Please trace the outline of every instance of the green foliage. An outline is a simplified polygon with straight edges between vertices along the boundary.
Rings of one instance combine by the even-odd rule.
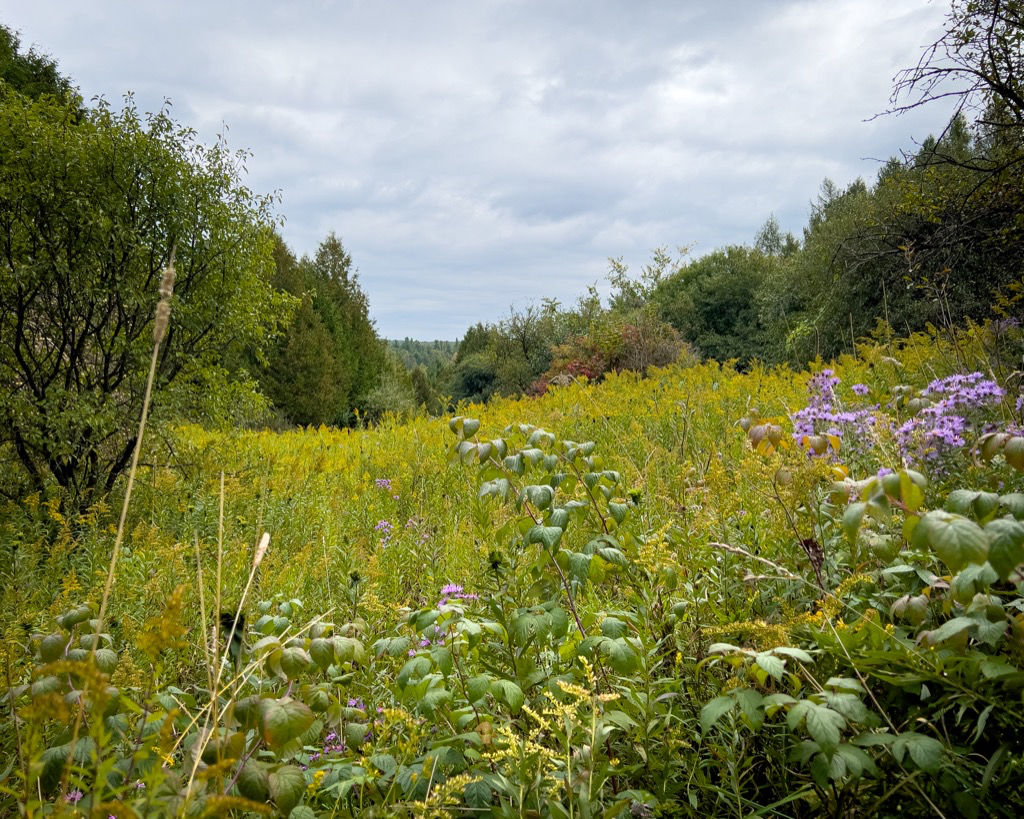
[[[30,98],[37,98],[44,95],[49,95],[62,99],[74,97],[70,79],[60,73],[56,61],[44,54],[37,52],[34,48],[25,53],[20,50],[20,39],[16,33],[6,26],[0,24],[0,80],[16,92]]]
[[[153,336],[152,323],[162,269],[176,247],[177,284],[172,307],[174,318],[162,348],[156,375],[154,404],[158,417],[199,417],[226,392],[223,360],[234,349],[267,341],[288,302],[270,288],[269,200],[254,195],[239,183],[237,157],[220,144],[205,148],[164,112],[141,117],[129,100],[118,114],[104,104],[81,115],[62,100],[46,96],[33,101],[4,86],[0,91],[0,196],[6,204],[0,222],[5,267],[0,279],[0,436],[12,447],[24,479],[37,490],[52,479],[81,505],[110,489],[132,454]]]
[[[275,284],[302,300],[292,323],[270,354],[260,377],[261,386],[287,421],[293,424],[310,426],[352,424],[357,411],[368,411],[378,416],[384,409],[406,410],[392,383],[397,376],[369,316],[368,300],[360,287],[349,255],[338,238],[332,232],[320,244],[315,255],[297,261],[279,238],[275,255],[277,266]],[[393,405],[381,407],[381,397],[394,401]],[[387,367],[387,374],[382,378],[382,370]]]

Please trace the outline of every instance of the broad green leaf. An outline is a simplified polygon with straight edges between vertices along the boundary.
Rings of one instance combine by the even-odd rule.
[[[843,515],[842,522],[842,528],[848,540],[852,546],[856,544],[859,531],[866,509],[864,502],[856,502],[849,505]]]
[[[534,525],[527,533],[527,543],[542,543],[547,549],[551,549],[557,545],[563,534],[563,529],[553,526],[548,526]]]
[[[770,650],[775,654],[779,654],[791,657],[807,664],[814,663],[814,658],[808,652],[798,648],[786,646],[781,646]]]
[[[490,786],[482,779],[477,779],[466,784],[463,790],[464,799],[469,807],[474,809],[481,810],[490,807],[492,800],[492,791]]]
[[[704,705],[701,710],[700,718],[700,722],[702,730],[705,734],[727,713],[734,709],[737,703],[733,697],[724,695],[715,698]]]
[[[1001,505],[1008,510],[1013,517],[1018,520],[1024,520],[1024,493],[1012,493],[1001,496],[1000,501]]]
[[[525,696],[521,688],[514,682],[510,680],[501,679],[493,681],[490,686],[490,692],[495,699],[507,705],[513,714],[517,714],[520,710],[525,702]]]
[[[638,659],[635,650],[624,638],[609,639],[603,646],[608,658],[609,664],[616,673],[625,676],[633,673],[638,668]]]
[[[396,683],[400,689],[405,689],[413,679],[418,680],[430,672],[431,668],[431,662],[429,658],[424,656],[416,656],[408,659],[400,671],[396,678]]]
[[[491,680],[488,675],[482,674],[469,679],[466,684],[468,700],[472,703],[478,701],[488,693]]]
[[[281,654],[279,662],[280,667],[289,680],[296,679],[312,666],[313,662],[306,651],[297,647],[290,647],[284,649]]]
[[[256,760],[250,759],[245,764],[238,776],[236,784],[240,793],[246,798],[256,802],[265,802],[269,796],[269,775],[265,764]]]
[[[938,510],[927,513],[922,520],[919,528],[924,527],[927,540],[941,560],[954,572],[971,563],[984,563],[988,553],[988,541],[984,532],[978,524],[962,516]]]
[[[997,573],[1000,579],[1005,581],[1017,566],[1024,562],[1024,524],[1017,520],[1001,518],[990,521],[986,526],[984,530],[989,542],[989,549],[988,560]]]
[[[946,622],[930,633],[930,639],[929,641],[932,645],[943,642],[976,625],[973,619],[966,617],[956,617]]]
[[[840,742],[841,731],[845,726],[846,722],[843,716],[827,707],[808,700],[803,700],[791,709],[787,718],[790,728],[794,730],[803,722],[809,734],[824,752],[831,753]]]
[[[301,736],[314,721],[313,711],[306,705],[289,697],[267,698],[259,701],[259,722],[262,738],[271,749],[278,749],[291,740]]]
[[[777,681],[781,681],[785,670],[785,661],[769,652],[762,652],[756,655],[755,660],[756,664]]]
[[[269,774],[269,787],[270,795],[275,805],[281,813],[287,815],[301,800],[306,787],[305,777],[301,769],[293,765],[285,765]]]
[[[330,639],[321,637],[311,640],[309,650],[309,655],[314,663],[322,670],[325,671],[334,663],[335,655],[334,642]]]
[[[57,632],[44,637],[40,642],[40,656],[43,663],[51,663],[62,657],[69,642],[69,638],[65,633]]]
[[[898,762],[903,762],[905,753],[909,752],[910,757],[917,767],[929,773],[937,773],[940,765],[944,746],[941,742],[931,737],[913,732],[900,733],[892,744],[892,751]]]
[[[602,621],[600,626],[602,634],[607,637],[612,638],[624,637],[628,632],[628,627],[625,622],[614,617],[605,617]]]

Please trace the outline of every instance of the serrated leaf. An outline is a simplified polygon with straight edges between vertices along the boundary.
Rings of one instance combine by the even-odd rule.
[[[265,763],[249,759],[239,773],[236,783],[239,791],[244,797],[257,802],[265,802],[269,796],[269,775]]]
[[[782,659],[769,652],[763,652],[755,655],[755,660],[756,664],[777,681],[781,681],[785,670],[785,664]]]
[[[706,734],[724,715],[733,710],[737,703],[733,697],[723,695],[715,698],[704,705],[701,710],[700,721],[702,732]]]
[[[288,697],[266,698],[258,702],[260,731],[265,743],[272,749],[278,749],[291,740],[301,736],[314,721],[314,714],[306,704]]]
[[[846,723],[843,716],[827,707],[804,699],[791,709],[787,718],[790,728],[795,730],[800,724],[804,723],[808,733],[824,752],[831,753],[840,742],[841,732]]]
[[[1024,562],[1024,525],[1020,521],[1002,518],[990,521],[985,527],[985,534],[988,539],[989,545],[988,561],[998,574],[1000,579],[1005,581],[1017,566]]]
[[[285,765],[270,773],[268,778],[270,795],[275,805],[281,813],[287,815],[301,800],[306,787],[305,777],[303,773],[296,765]]]
[[[924,528],[928,542],[942,561],[954,572],[971,563],[984,563],[988,553],[988,541],[983,530],[977,523],[962,516],[937,510],[927,513],[922,520],[919,529]]]
[[[520,710],[525,702],[525,696],[521,688],[514,681],[502,679],[493,681],[490,686],[490,692],[495,699],[507,705],[513,714],[518,714]]]
[[[625,622],[614,617],[606,617],[602,620],[600,628],[603,635],[610,638],[624,637],[628,632],[628,627]]]
[[[527,532],[527,543],[542,543],[547,549],[551,549],[557,545],[563,534],[563,529],[559,527],[535,525]]]
[[[913,732],[900,733],[892,744],[892,751],[897,760],[902,762],[905,752],[909,752],[910,757],[917,767],[929,773],[937,773],[940,765],[944,746],[941,742],[933,738]]]
[[[492,800],[492,791],[490,786],[482,779],[477,779],[466,784],[463,790],[463,794],[466,804],[472,809],[482,810],[490,807]]]
[[[608,658],[609,664],[616,673],[625,676],[633,673],[638,668],[638,660],[636,652],[630,643],[625,638],[609,639],[603,644],[603,648]]]

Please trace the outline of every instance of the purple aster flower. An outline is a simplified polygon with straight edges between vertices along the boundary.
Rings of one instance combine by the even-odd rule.
[[[84,793],[79,789],[76,788],[67,793],[64,798],[67,803],[76,804],[84,797]]]
[[[375,480],[376,486],[383,489],[390,490],[391,488],[391,480],[386,478],[379,478]]]
[[[867,395],[869,391],[868,385],[863,384],[854,384],[851,388],[853,392],[857,395],[862,397]]]

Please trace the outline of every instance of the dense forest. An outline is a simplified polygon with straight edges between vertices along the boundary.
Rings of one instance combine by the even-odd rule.
[[[952,0],[944,35],[896,79],[888,114],[942,101],[955,107],[946,129],[884,163],[873,180],[823,181],[800,236],[784,232],[771,214],[751,241],[693,257],[686,248],[659,247],[639,272],[611,259],[607,299],[593,285],[569,306],[547,298],[469,327],[457,342],[381,339],[355,261],[334,231],[301,257],[281,237],[273,199],[250,191],[239,176],[245,156],[201,141],[168,114],[83,99],[55,62],[0,25],[0,814],[31,816],[399,816],[562,817],[745,816],[1019,816],[1024,796],[1024,214],[1024,4],[1007,0]]]

